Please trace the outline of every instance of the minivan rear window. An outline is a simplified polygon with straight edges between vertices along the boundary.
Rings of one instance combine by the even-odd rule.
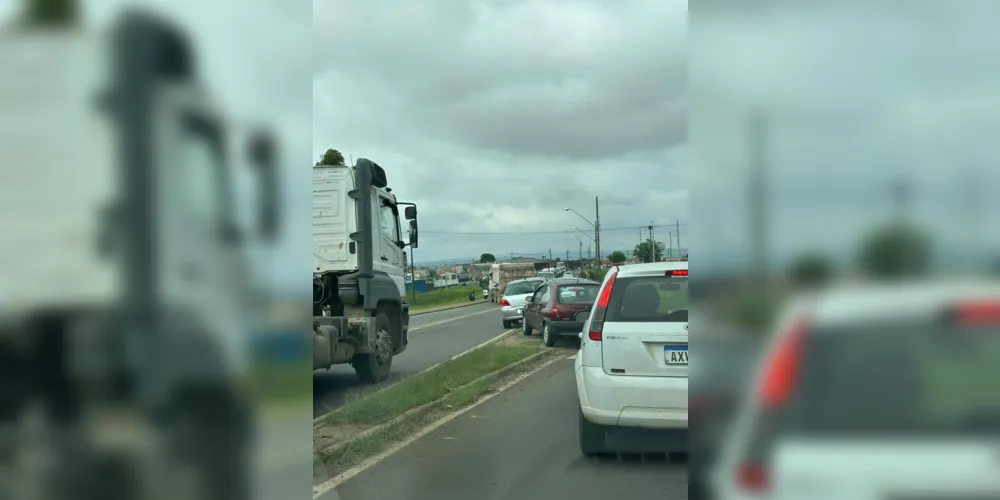
[[[811,436],[854,437],[990,435],[1000,437],[1000,392],[996,388],[996,381],[1000,379],[1000,331],[995,328],[970,328],[939,325],[913,325],[872,324],[837,328],[835,332],[828,327],[810,338],[806,345],[801,386],[795,393],[786,423],[786,431]]]
[[[600,286],[596,284],[570,284],[558,286],[558,291],[557,295],[559,304],[572,305],[586,305],[593,304],[597,298]]]
[[[614,283],[609,303],[606,322],[688,322],[688,277],[642,276],[640,277],[619,277]]]

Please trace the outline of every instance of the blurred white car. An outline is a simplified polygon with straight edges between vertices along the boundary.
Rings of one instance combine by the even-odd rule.
[[[511,328],[515,322],[521,322],[523,319],[523,312],[525,304],[525,299],[531,296],[534,292],[544,281],[537,278],[524,279],[511,281],[506,287],[500,300],[502,324],[504,329]]]
[[[687,262],[661,262],[614,268],[608,272],[581,334],[581,348],[575,359],[575,370],[579,401],[579,445],[583,454],[590,455],[620,451],[686,451],[688,419],[688,321]]]
[[[792,303],[766,349],[726,440],[714,476],[715,491],[719,499],[973,499],[1000,498],[1000,285],[989,283],[887,285],[831,290]]]

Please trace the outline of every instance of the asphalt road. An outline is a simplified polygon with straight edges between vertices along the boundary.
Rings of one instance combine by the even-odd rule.
[[[389,380],[376,385],[364,385],[359,383],[352,367],[347,364],[334,366],[328,371],[314,372],[313,383],[314,392],[313,405],[314,418],[320,416],[361,395],[372,392],[431,367],[438,363],[478,345],[504,332],[498,305],[487,302],[477,305],[419,315],[411,318],[410,341],[405,351],[393,359],[392,371]]]
[[[687,498],[687,473],[685,464],[672,462],[664,455],[622,455],[616,458],[588,459],[579,454],[577,438],[577,398],[571,360],[565,359],[532,376],[476,408],[405,447],[388,458],[321,496],[320,500],[378,500],[396,498],[419,500],[605,500],[613,498],[627,498],[631,500],[681,500]]]

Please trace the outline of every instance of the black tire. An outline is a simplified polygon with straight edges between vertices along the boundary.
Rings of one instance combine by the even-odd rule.
[[[376,353],[356,354],[352,360],[352,364],[359,379],[362,383],[371,384],[379,383],[387,379],[391,371],[392,357],[392,323],[387,312],[380,308],[377,313],[375,322],[376,328]]]
[[[608,453],[609,449],[606,443],[606,432],[605,427],[588,421],[582,412],[582,407],[579,411],[578,426],[579,444],[581,453],[586,456],[590,457],[601,454]]]
[[[532,333],[532,329],[528,324],[526,320],[527,319],[522,319],[522,332],[524,336],[530,336]]]
[[[503,325],[503,328],[508,329],[510,329],[512,325],[510,321],[506,320],[504,320],[502,321]]]
[[[557,337],[551,332],[551,328],[547,323],[543,323],[542,327],[543,329],[543,344],[547,347],[554,347],[557,342]]]

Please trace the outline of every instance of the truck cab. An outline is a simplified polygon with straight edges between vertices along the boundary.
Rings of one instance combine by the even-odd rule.
[[[366,158],[359,158],[355,166],[319,165],[313,167],[313,314],[316,325],[314,341],[314,369],[324,369],[336,364],[351,363],[363,381],[378,382],[388,377],[392,357],[404,351],[408,343],[409,305],[405,302],[406,246],[417,247],[416,205],[399,202],[389,186],[384,168]],[[408,239],[403,241],[402,218],[409,221]]]

